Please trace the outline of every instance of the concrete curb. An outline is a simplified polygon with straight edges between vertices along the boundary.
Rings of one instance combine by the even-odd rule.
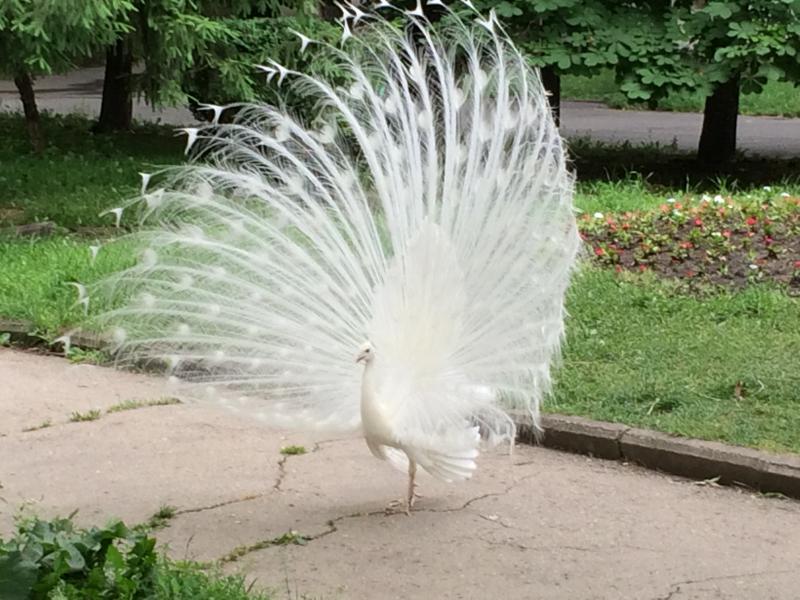
[[[698,480],[715,479],[718,483],[728,485],[743,485],[766,493],[777,493],[800,499],[800,456],[788,454],[776,454],[715,442],[673,436],[663,433],[577,417],[550,414],[542,417],[544,433],[536,442],[530,417],[521,416],[517,419],[520,441],[526,443],[539,443],[545,447],[614,460],[624,460],[652,469]]]
[[[42,346],[46,346],[52,349],[59,349],[63,346],[60,344],[50,344],[43,338],[31,333],[35,330],[33,323],[24,320],[0,319],[0,333],[7,333],[10,337],[10,341],[27,347]],[[105,345],[104,341],[99,335],[76,330],[70,333],[70,340],[72,346],[90,350],[101,350]]]
[[[629,427],[621,424],[596,421],[585,418],[550,414],[542,416],[544,435],[535,436],[530,415],[519,414],[514,416],[518,426],[518,439],[524,443],[538,443],[550,448],[612,460],[625,460],[648,468],[699,480],[716,479],[719,483],[729,485],[743,485],[764,492],[773,492],[800,499],[800,455],[776,454],[714,442],[672,436],[658,432]],[[0,332],[9,333],[13,342],[25,345],[46,345],[43,339],[29,333],[33,328],[30,322],[0,319]],[[88,349],[100,349],[104,344],[98,335],[75,332],[71,334],[72,345]]]

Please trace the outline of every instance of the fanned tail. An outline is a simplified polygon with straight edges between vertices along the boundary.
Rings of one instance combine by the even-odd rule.
[[[437,436],[473,422],[494,439],[514,436],[508,409],[529,410],[534,416],[550,384],[550,367],[563,333],[563,299],[579,241],[572,210],[572,178],[539,78],[503,31],[493,14],[488,19],[447,13],[435,28],[416,10],[405,13],[406,30],[346,6],[344,49],[329,47],[347,81],[334,83],[273,64],[262,67],[275,84],[297,86],[318,100],[319,116],[310,126],[275,107],[240,106],[236,122],[186,130],[196,151],[194,163],[146,178],[140,206],[150,230],[133,236],[145,249],[138,264],[99,287],[116,298],[117,308],[101,317],[115,331],[116,349],[122,359],[162,364],[175,377],[190,383],[194,394],[279,426],[353,430],[359,426],[360,369],[353,360],[357,347],[370,337],[385,361],[378,380],[403,392],[391,396],[389,411],[400,434],[409,438]],[[430,453],[430,467],[454,479],[471,469],[469,451]]]

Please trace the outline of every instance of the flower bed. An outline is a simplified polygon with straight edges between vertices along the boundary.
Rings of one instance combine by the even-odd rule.
[[[800,293],[800,197],[784,193],[766,198],[747,196],[740,200],[727,196],[670,198],[656,210],[618,214],[584,214],[579,220],[580,235],[590,245],[594,261],[621,271],[652,271],[662,276],[680,279],[691,284],[707,284],[741,288],[752,282],[771,281],[787,288],[791,293]]]

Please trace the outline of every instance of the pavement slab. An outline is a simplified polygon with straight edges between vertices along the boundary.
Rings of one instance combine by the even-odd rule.
[[[156,534],[162,546],[175,557],[222,562],[224,570],[242,573],[280,598],[372,599],[411,598],[510,598],[683,600],[693,598],[796,600],[800,586],[800,502],[671,477],[626,464],[521,445],[510,456],[505,448],[484,452],[474,479],[452,486],[421,478],[422,497],[411,516],[384,513],[383,506],[404,493],[405,476],[371,457],[363,440],[274,431],[210,407],[185,404],[148,407],[102,415],[95,421],[74,423],[62,420],[45,429],[23,432],[23,426],[49,415],[65,415],[88,406],[107,407],[122,397],[147,397],[162,384],[157,378],[98,367],[86,369],[57,357],[3,349],[0,360],[0,536],[10,532],[19,509],[46,517],[80,511],[76,518],[83,526],[117,516],[133,524],[147,519],[163,505],[176,506],[176,514]],[[289,445],[304,445],[306,454],[285,456],[280,449]],[[30,406],[30,417],[20,418],[20,406]]]

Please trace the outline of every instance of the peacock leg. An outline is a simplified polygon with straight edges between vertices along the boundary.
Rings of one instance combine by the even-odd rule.
[[[417,496],[415,489],[416,487],[415,478],[417,467],[415,460],[409,460],[409,467],[408,472],[409,476],[408,491],[406,506],[406,514],[410,514],[410,510],[413,508],[415,500]]]

